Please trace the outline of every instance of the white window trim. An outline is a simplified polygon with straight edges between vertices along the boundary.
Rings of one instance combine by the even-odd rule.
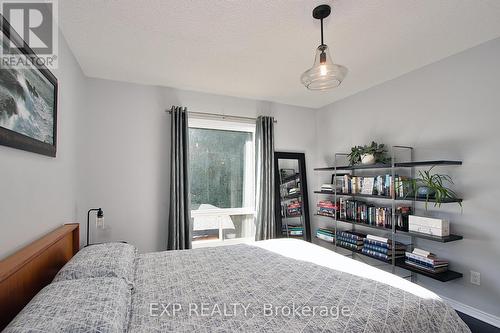
[[[232,120],[222,120],[199,118],[188,118],[188,127],[193,128],[215,129],[218,130],[235,131],[248,132],[253,133],[255,138],[255,125],[247,122],[239,122]]]
[[[255,213],[255,209],[253,208],[222,208],[221,209],[217,209],[195,210],[191,210],[191,217],[213,216],[214,215],[224,216],[247,215],[254,215]]]

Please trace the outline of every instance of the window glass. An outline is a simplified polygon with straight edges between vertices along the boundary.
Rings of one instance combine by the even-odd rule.
[[[190,172],[191,210],[225,208],[240,208],[245,206],[245,187],[254,185],[245,183],[246,165],[246,159],[248,155],[249,143],[253,143],[253,135],[249,132],[232,131],[200,128],[189,128],[190,160]]]

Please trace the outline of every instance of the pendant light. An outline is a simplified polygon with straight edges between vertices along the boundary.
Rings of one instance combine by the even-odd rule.
[[[321,20],[321,43],[316,50],[314,62],[312,68],[304,72],[301,77],[301,82],[310,90],[326,90],[337,87],[341,84],[348,72],[348,69],[344,66],[333,63],[330,56],[328,46],[324,44],[323,35],[323,19],[329,16],[331,12],[331,9],[329,5],[321,5],[313,9],[313,18]]]

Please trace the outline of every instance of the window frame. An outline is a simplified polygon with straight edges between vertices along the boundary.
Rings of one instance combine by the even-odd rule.
[[[256,124],[248,121],[238,121],[222,119],[212,119],[193,117],[188,117],[188,130],[191,128],[219,130],[228,131],[247,132],[252,134],[252,140],[248,142],[245,150],[244,183],[243,207],[210,209],[201,211],[197,210],[191,210],[191,217],[198,217],[212,215],[255,215],[256,211],[255,206],[255,137]]]

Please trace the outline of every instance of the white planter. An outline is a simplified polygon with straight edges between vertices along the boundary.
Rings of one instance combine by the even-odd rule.
[[[375,156],[372,154],[365,154],[361,155],[361,164],[366,165],[370,165],[375,164]]]

